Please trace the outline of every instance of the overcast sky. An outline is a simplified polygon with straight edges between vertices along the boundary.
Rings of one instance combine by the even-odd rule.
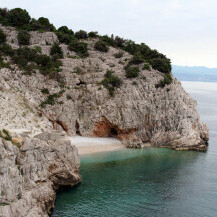
[[[217,0],[0,0],[0,7],[6,7],[10,9],[17,7],[25,8],[29,12],[32,17],[37,18],[41,16],[48,17],[50,21],[57,27],[66,25],[75,31],[82,29],[89,31],[97,31],[101,34],[116,35],[139,42],[144,42],[152,48],[154,48],[167,55],[172,60],[172,64],[180,65],[197,66],[217,67]]]

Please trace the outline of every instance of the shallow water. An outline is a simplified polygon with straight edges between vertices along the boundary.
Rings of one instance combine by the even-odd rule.
[[[57,217],[86,216],[165,216],[212,217],[217,216],[217,143],[217,90],[213,90],[200,91],[200,85],[184,83],[183,84],[194,98],[198,100],[199,105],[198,109],[201,115],[201,119],[207,123],[210,129],[210,141],[209,150],[205,153],[189,151],[176,151],[167,149],[149,148],[142,150],[124,150],[112,152],[87,155],[82,156],[81,161],[81,173],[83,180],[81,184],[74,188],[57,194],[56,207],[52,216]],[[203,83],[203,88],[209,84]]]

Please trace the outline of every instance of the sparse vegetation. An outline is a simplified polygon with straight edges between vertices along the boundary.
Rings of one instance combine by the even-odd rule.
[[[41,88],[41,92],[44,94],[49,94],[49,90],[47,88],[43,88],[42,90]]]
[[[141,54],[142,53],[137,52],[132,58],[129,62],[130,65],[135,64],[133,65],[137,65],[140,64],[144,62],[144,60]]]
[[[145,70],[151,71],[151,68],[149,64],[148,63],[144,63],[144,65],[142,69]]]
[[[160,82],[154,86],[157,88],[163,88],[167,85],[170,85],[171,84],[173,80],[172,81],[172,77],[170,73],[166,73],[165,75],[164,73],[164,79],[160,80]]]
[[[90,32],[89,31],[88,36],[90,38],[97,38],[98,36],[98,32],[92,32],[94,31]]]
[[[12,139],[11,135],[9,133],[6,129],[2,129],[4,130],[0,131],[0,137],[6,140],[11,141]]]
[[[5,16],[6,20],[5,20],[6,24],[7,24],[17,27],[23,27],[24,25],[28,25],[31,19],[31,18],[28,12],[27,11],[20,8],[17,8],[13,9],[7,12],[6,17]]]
[[[123,51],[119,51],[119,52],[114,54],[114,57],[117,58],[122,58],[124,54],[124,52]]]
[[[140,69],[139,68],[139,67],[127,65],[125,68],[125,70],[126,74],[125,74],[127,78],[135,78],[139,76]]]
[[[0,23],[6,26],[13,26],[18,29],[22,36],[20,41],[18,42],[22,45],[28,45],[29,37],[27,33],[22,30],[31,31],[51,31],[56,33],[60,42],[69,45],[69,49],[75,51],[79,56],[83,58],[88,56],[88,51],[87,44],[81,42],[78,40],[85,40],[89,38],[100,38],[94,45],[95,50],[102,52],[108,52],[110,46],[120,49],[127,52],[132,55],[133,55],[132,59],[127,63],[130,65],[135,65],[145,63],[143,66],[143,70],[150,70],[152,65],[153,69],[157,70],[166,74],[171,72],[171,64],[170,60],[164,55],[155,50],[150,49],[145,43],[138,44],[133,41],[124,39],[120,37],[111,35],[112,36],[105,35],[101,36],[96,32],[88,32],[81,30],[75,33],[72,30],[65,26],[60,27],[57,31],[47,18],[41,17],[38,19],[31,18],[27,11],[19,8],[16,8],[11,10],[4,9],[0,9]],[[45,69],[45,65],[36,63],[40,67],[27,63],[24,59],[24,63],[19,65],[25,65],[25,69],[30,75],[32,70],[34,71],[36,68],[43,72],[43,74],[48,74],[55,69],[59,70],[55,63],[49,64],[49,69],[47,73],[43,70],[41,68]],[[52,61],[58,60],[63,57],[63,53],[59,48],[56,43],[51,49]],[[137,77],[139,72],[137,68],[132,68],[128,67],[126,71],[127,77]],[[3,46],[9,50],[3,52],[5,55],[8,51],[10,57],[14,54],[16,60],[20,58],[18,58],[16,52],[11,51],[8,46],[5,45]],[[0,45],[5,43],[4,35],[0,30]],[[119,52],[113,56],[117,58],[122,58],[122,52]],[[167,83],[172,81],[167,81],[167,77],[165,81]],[[38,50],[37,53],[41,53]],[[2,54],[2,47],[1,52]]]
[[[79,31],[75,33],[75,37],[78,39],[87,39],[88,37],[88,35],[86,31],[82,30]]]
[[[107,45],[104,41],[100,40],[96,42],[94,46],[94,49],[99,51],[102,52],[108,52],[109,49]]]
[[[166,73],[170,73],[171,71],[171,66],[170,61],[167,60],[162,58],[155,58],[151,60],[150,61],[151,66],[152,64],[153,69],[155,69],[161,72]]]
[[[108,89],[110,96],[114,96],[114,94],[115,88],[119,88],[122,84],[122,81],[118,76],[114,75],[115,72],[111,70],[107,70],[106,74],[103,76],[106,77],[102,80],[101,84],[107,89]]]
[[[64,92],[64,90],[62,90],[58,93],[50,94],[51,95],[47,96],[46,100],[41,103],[40,106],[41,107],[43,108],[47,105],[54,105],[57,101],[58,98],[61,97]]]
[[[30,35],[28,31],[24,30],[20,30],[19,32],[18,30],[18,39],[19,45],[29,45],[30,43]]]
[[[63,58],[63,53],[62,49],[59,45],[58,43],[54,43],[51,48],[50,50],[50,54],[54,60],[60,59]]]
[[[74,40],[68,45],[68,49],[71,51],[72,51],[76,52],[79,57],[84,58],[89,56],[87,46],[87,44],[83,42],[79,42],[78,40]]]
[[[6,36],[2,29],[0,29],[0,44],[2,44],[6,42]]]

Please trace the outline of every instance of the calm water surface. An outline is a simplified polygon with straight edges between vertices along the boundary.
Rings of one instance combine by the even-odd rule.
[[[217,83],[213,88],[209,87],[209,83],[204,83],[202,86],[195,83],[184,82],[184,85],[192,96],[198,100],[198,109],[201,115],[201,119],[208,124],[210,131],[210,143],[208,152],[204,153],[189,151],[176,151],[165,149],[149,148],[142,150],[127,150],[105,153],[86,155],[81,158],[81,174],[83,179],[83,183],[72,189],[65,192],[58,193],[57,197],[55,210],[52,215],[53,217],[108,216],[125,216],[134,217],[147,216],[153,217],[155,216],[164,217],[172,216],[176,217],[181,216],[194,217],[213,217],[217,216],[217,119]]]

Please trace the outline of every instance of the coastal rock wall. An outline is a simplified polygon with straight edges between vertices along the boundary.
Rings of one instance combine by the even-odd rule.
[[[1,138],[0,139],[0,216],[15,217],[34,217],[47,217],[50,209],[54,207],[54,203],[56,195],[56,190],[61,186],[73,186],[77,184],[82,180],[78,172],[79,170],[79,159],[77,150],[69,141],[65,140],[59,134],[53,133],[48,133],[50,134],[43,133],[43,135],[39,135],[38,138],[12,138],[12,141],[7,141]]]
[[[64,54],[60,74],[64,84],[62,86],[54,79],[49,79],[48,76],[44,76],[38,72],[30,76],[25,74],[15,67],[15,70],[5,69],[0,69],[0,74],[3,78],[3,81],[12,89],[21,91],[24,96],[32,96],[27,99],[45,118],[47,124],[50,121],[55,129],[65,130],[69,135],[96,136],[109,136],[116,137],[122,140],[127,147],[142,147],[147,141],[154,146],[168,147],[180,150],[190,149],[203,151],[207,149],[208,133],[207,127],[202,123],[196,109],[196,102],[187,94],[178,80],[174,77],[172,84],[167,85],[163,88],[156,88],[156,85],[164,78],[164,74],[153,69],[149,70],[143,69],[142,64],[137,66],[141,69],[138,78],[126,78],[124,68],[132,57],[129,53],[123,52],[122,58],[115,58],[114,54],[120,51],[110,46],[108,53],[104,53],[94,50],[95,39],[85,41],[88,45],[89,58],[80,58],[67,49],[66,45],[61,44]],[[30,47],[35,45],[40,46],[45,54],[48,54],[51,46],[57,39],[54,33],[31,33]],[[115,90],[114,96],[110,96],[109,92],[101,83],[107,70],[113,70],[118,77],[122,80],[123,85]],[[48,96],[40,91],[45,88],[49,89],[49,95],[57,94],[57,97],[52,105],[48,104],[42,108],[40,104],[47,100]],[[4,31],[11,37],[17,33],[11,28],[4,27]]]

